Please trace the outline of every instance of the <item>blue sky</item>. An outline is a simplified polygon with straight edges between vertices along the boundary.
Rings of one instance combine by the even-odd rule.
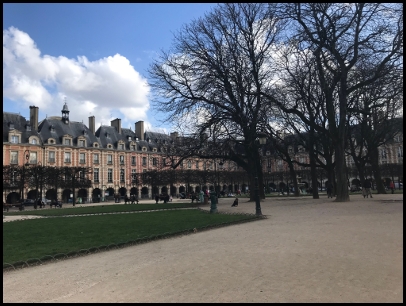
[[[88,116],[95,115],[97,128],[100,124],[109,125],[111,119],[122,118],[122,127],[134,129],[134,123],[143,120],[147,129],[169,133],[173,130],[169,122],[163,124],[159,121],[163,116],[155,112],[150,106],[152,91],[148,84],[147,69],[160,50],[169,50],[173,40],[173,33],[180,29],[182,25],[202,16],[216,6],[213,3],[163,4],[156,3],[150,4],[3,4],[3,111],[19,113],[29,119],[29,105],[39,106],[39,120],[43,119],[47,116],[60,116],[65,97],[70,111],[70,119],[88,124]]]

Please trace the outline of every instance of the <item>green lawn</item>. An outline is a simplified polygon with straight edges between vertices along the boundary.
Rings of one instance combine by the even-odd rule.
[[[242,215],[212,214],[196,209],[190,210],[172,210],[140,213],[69,217],[60,217],[9,222],[3,223],[3,268],[7,267],[6,263],[12,264],[21,261],[26,261],[30,259],[46,259],[46,255],[54,255],[60,253],[76,252],[82,249],[89,249],[97,247],[128,242],[155,236],[163,237],[172,234],[181,233],[195,228],[200,229],[242,221],[259,219],[254,215]],[[71,209],[61,209],[67,211]]]
[[[194,204],[190,203],[156,204],[128,204],[126,205],[122,204],[90,206],[76,207],[62,208],[42,209],[22,211],[15,211],[3,212],[4,215],[29,215],[52,216],[72,215],[85,214],[103,213],[120,212],[136,211],[149,210],[153,210],[173,208],[179,208],[198,207],[198,204]]]

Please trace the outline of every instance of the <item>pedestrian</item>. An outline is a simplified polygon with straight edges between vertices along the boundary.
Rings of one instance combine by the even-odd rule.
[[[364,198],[370,196],[372,198],[371,188],[371,184],[370,179],[369,181],[368,179],[364,181],[363,192],[363,194]]]
[[[333,186],[331,182],[328,182],[326,187],[327,191],[328,198],[331,198],[329,197],[333,198]]]
[[[233,207],[237,207],[238,205],[238,198],[236,197],[232,205],[230,206]]]
[[[158,204],[159,200],[160,199],[158,194],[156,194],[155,197],[156,204]]]
[[[393,181],[391,181],[389,186],[391,190],[391,193],[394,194],[395,186]]]

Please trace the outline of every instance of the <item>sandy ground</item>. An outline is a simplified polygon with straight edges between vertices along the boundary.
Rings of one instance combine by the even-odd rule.
[[[364,199],[359,195],[351,196],[351,203],[336,203],[324,196],[316,201],[310,198],[272,198],[261,202],[262,212],[269,217],[263,220],[225,227],[100,253],[3,273],[3,302],[10,302],[403,302],[403,195],[374,195],[374,199]],[[254,203],[241,200],[238,208],[229,207],[233,199],[220,199],[218,207],[219,211],[255,213]]]

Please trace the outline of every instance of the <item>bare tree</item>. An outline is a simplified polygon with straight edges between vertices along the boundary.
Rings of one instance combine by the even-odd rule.
[[[218,140],[232,140],[233,146],[226,146],[231,142],[223,142],[222,150],[227,153],[226,158],[235,162],[250,174],[251,185],[254,186],[254,177],[259,176],[260,188],[263,194],[263,184],[258,147],[256,140],[260,122],[264,120],[263,103],[260,94],[270,83],[274,70],[269,60],[273,51],[272,47],[281,40],[280,34],[284,21],[274,18],[270,4],[239,3],[235,4],[220,4],[213,11],[185,26],[174,36],[174,47],[171,53],[162,52],[160,59],[150,67],[151,85],[162,98],[155,101],[155,108],[168,114],[168,119],[187,122],[192,138],[200,139],[205,133],[213,143]],[[235,144],[240,144],[244,150],[244,156],[235,150]],[[220,157],[206,149],[207,158]],[[196,154],[202,146],[195,148]]]
[[[348,126],[347,117],[350,111],[349,97],[352,93],[381,79],[389,72],[402,66],[403,46],[403,13],[401,4],[363,3],[294,3],[296,4],[281,4],[280,17],[285,18],[291,22],[289,28],[289,44],[297,49],[311,52],[317,66],[317,76],[325,102],[329,134],[335,145],[335,155],[337,186],[337,196],[336,201],[349,201],[345,156],[346,140]],[[366,62],[373,63],[373,68],[368,78],[349,83],[349,77],[358,66]],[[276,94],[271,92],[265,92],[264,96],[281,107],[285,111],[297,114],[306,124],[316,126],[301,112],[292,108],[288,109],[279,101],[275,98]]]

